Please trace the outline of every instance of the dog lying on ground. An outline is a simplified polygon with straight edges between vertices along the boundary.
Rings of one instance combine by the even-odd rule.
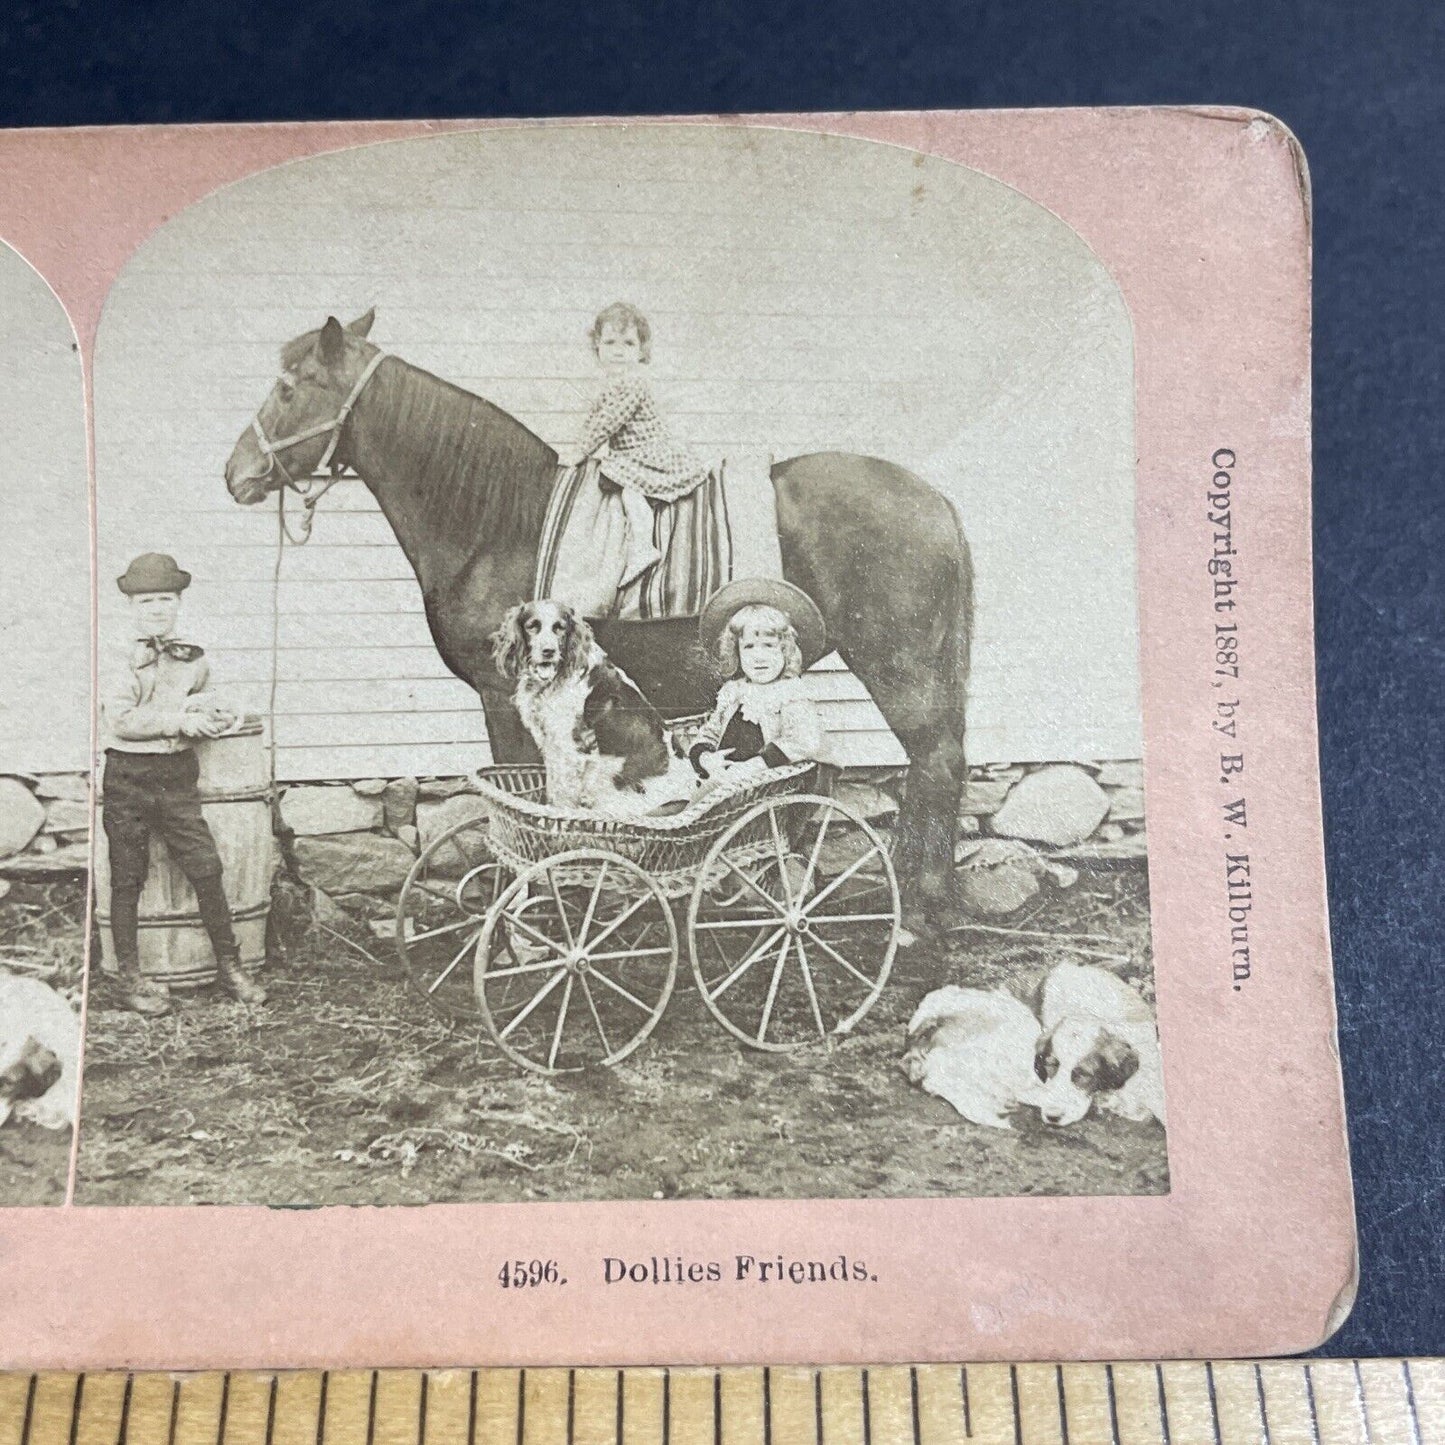
[[[1152,1117],[1165,1123],[1161,1058],[1153,1015],[1140,995],[1112,973],[1098,967],[1062,964],[1045,976],[1038,989],[1039,1016],[1008,992],[946,986],[926,995],[911,1018],[902,1066],[910,1081],[941,1097],[972,1122],[995,1128],[1010,1128],[1006,1115],[1018,1106],[1036,1107],[1045,1123],[1063,1127],[1082,1119],[1093,1106],[1139,1122]]]
[[[1162,1063],[1154,1014],[1139,993],[1108,970],[1094,966],[1061,964],[1047,975],[1039,990],[1039,1013],[1043,1031],[1037,1043],[1035,1069],[1042,1086],[1037,1101],[1044,1122],[1064,1126],[1083,1118],[1093,1105],[1137,1122],[1151,1118],[1165,1124]]]
[[[0,1126],[6,1122],[11,1113],[49,1129],[74,1128],[79,1035],[78,1019],[68,1003],[46,983],[0,970]]]
[[[908,1025],[908,1048],[901,1065],[911,1082],[949,1102],[957,1111],[972,1122],[992,1128],[1010,1129],[1007,1113],[1021,1103],[1031,1103],[1039,1087],[1033,1062],[1041,1031],[1036,1016],[1004,989],[990,991],[949,985],[933,991],[921,1001]]]
[[[543,598],[511,608],[493,637],[494,662],[501,676],[516,683],[512,701],[539,749],[547,772],[548,800],[557,807],[590,809],[612,817],[635,816],[692,789],[695,780],[668,748],[661,718],[633,682],[605,657],[586,621],[568,604]]]

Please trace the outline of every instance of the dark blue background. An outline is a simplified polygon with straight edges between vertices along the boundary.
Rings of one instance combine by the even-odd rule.
[[[1406,3],[1138,0],[1115,7],[1051,0],[923,5],[875,0],[829,5],[810,0],[717,4],[282,3],[11,4],[0,18],[0,124],[8,126],[291,119],[1227,102],[1271,110],[1296,130],[1309,156],[1316,205],[1315,500],[1320,701],[1335,954],[1362,1243],[1360,1302],[1331,1352],[1445,1354],[1445,1050],[1442,682],[1445,671],[1445,507],[1440,490],[1443,302],[1440,179],[1445,176],[1445,8]],[[1219,1107],[1249,1111],[1248,1079]]]

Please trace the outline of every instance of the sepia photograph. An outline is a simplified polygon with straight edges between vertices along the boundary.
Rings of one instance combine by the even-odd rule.
[[[263,170],[178,211],[135,252],[106,298],[94,356],[98,809],[76,1203],[321,1205],[566,1200],[1162,1195],[1170,1187],[1149,908],[1136,572],[1133,332],[1118,284],[1080,236],[1045,206],[982,172],[894,145],[799,130],[634,123],[511,127],[358,146]],[[59,852],[85,841],[48,821],[64,752],[51,689],[0,758],[1,783]],[[27,920],[17,976],[66,990],[57,923]],[[84,921],[83,885],[44,882],[22,904]],[[10,607],[6,647],[32,660],[33,633]],[[83,691],[73,710],[83,771],[91,709]]]
[[[84,393],[75,333],[62,305],[42,278],[12,247],[0,242],[0,388],[6,400],[6,446],[0,450],[0,513],[6,521],[6,555],[0,578],[0,795],[0,1206],[64,1204],[74,1138],[85,948],[90,806],[90,565]]]

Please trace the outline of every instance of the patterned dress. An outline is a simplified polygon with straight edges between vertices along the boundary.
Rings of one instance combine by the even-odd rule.
[[[688,494],[710,474],[707,465],[685,448],[672,440],[645,379],[633,374],[622,374],[609,381],[600,392],[587,419],[580,443],[584,455],[590,455],[606,444],[609,449],[600,458],[601,475],[620,486],[634,489],[657,501],[670,502]]]

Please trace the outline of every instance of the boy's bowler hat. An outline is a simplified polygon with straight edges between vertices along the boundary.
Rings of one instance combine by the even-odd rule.
[[[191,573],[179,568],[174,558],[168,554],[148,553],[134,558],[117,581],[120,592],[128,596],[153,593],[181,593],[191,584]]]

